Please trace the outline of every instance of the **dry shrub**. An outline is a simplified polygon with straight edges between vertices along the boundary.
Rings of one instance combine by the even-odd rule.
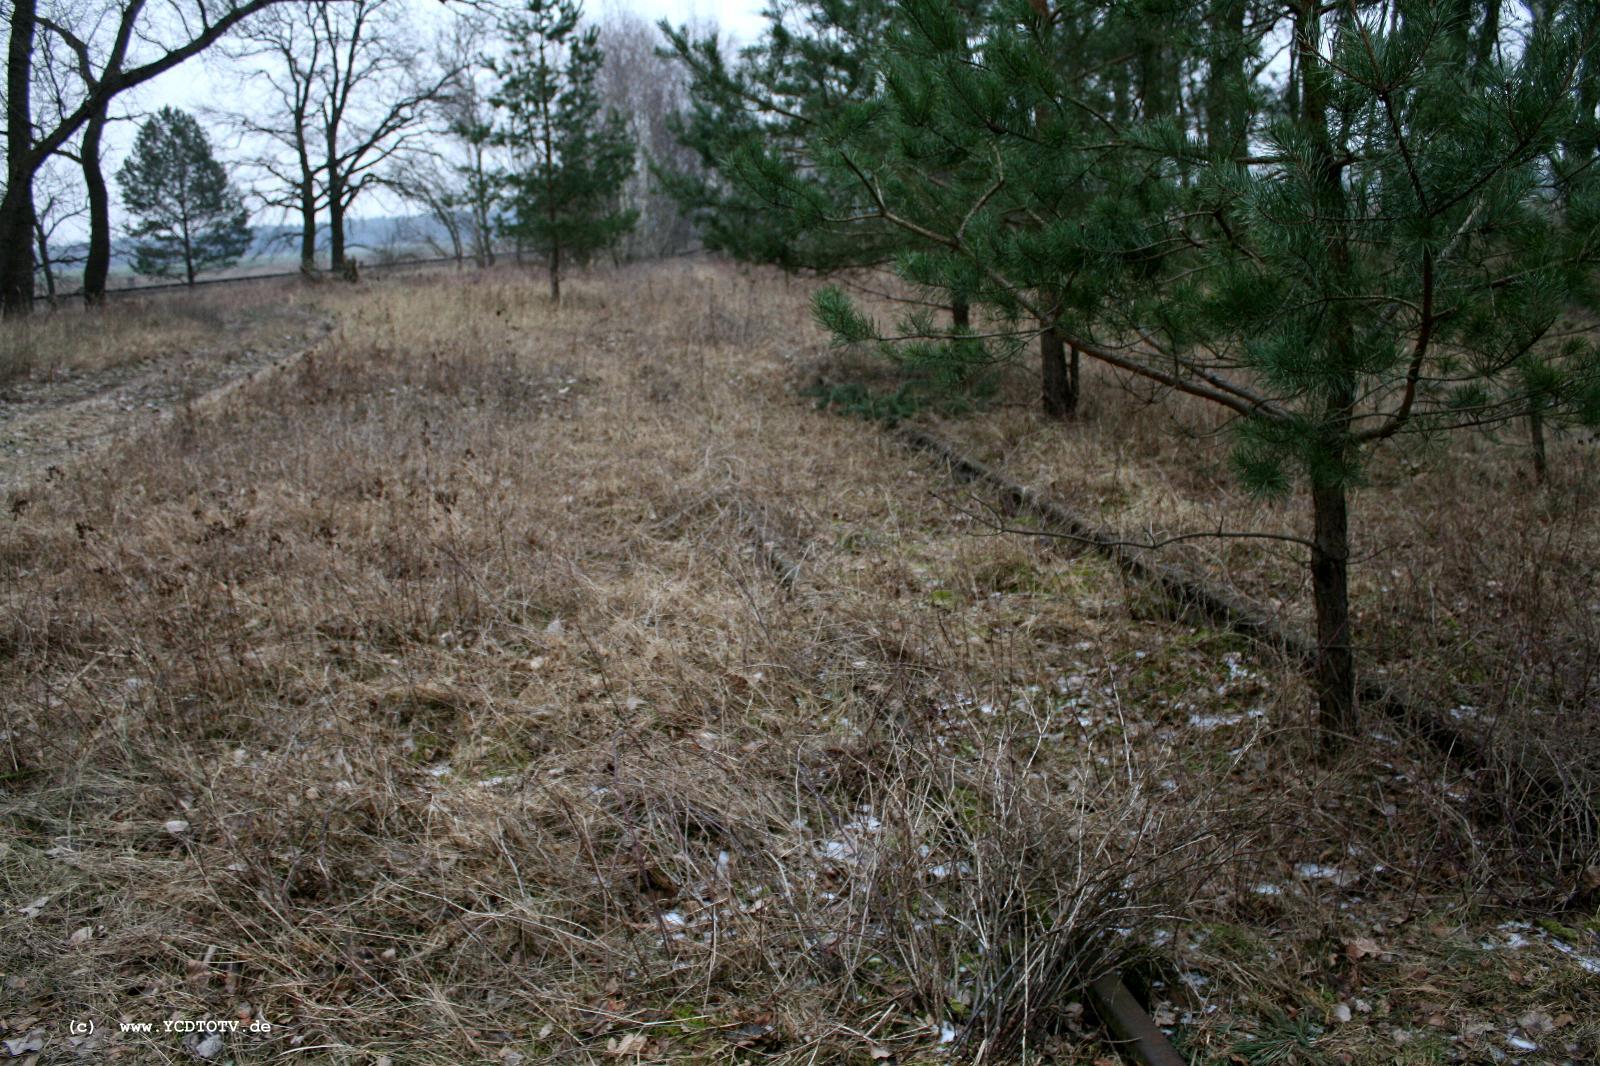
[[[1192,915],[1217,870],[1246,845],[1215,814],[1193,801],[1178,801],[1153,785],[1164,776],[1159,767],[1139,764],[1126,752],[1103,766],[1090,755],[1068,770],[1042,754],[1045,737],[1061,733],[1060,711],[1044,701],[1028,710],[1015,733],[956,717],[952,734],[905,738],[892,749],[891,772],[867,809],[882,811],[883,845],[877,850],[870,909],[857,950],[875,950],[912,985],[920,1010],[964,1020],[959,1047],[977,1061],[1009,1061],[1017,1052],[1049,1045],[1090,982],[1144,959],[1160,926]]]

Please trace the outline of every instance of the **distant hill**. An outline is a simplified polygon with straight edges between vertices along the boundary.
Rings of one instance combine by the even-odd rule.
[[[430,239],[448,248],[448,236],[436,220],[426,214],[346,219],[346,240],[349,253],[365,261],[388,255],[423,257],[438,254],[428,243]],[[277,224],[253,227],[251,248],[237,266],[254,271],[270,267],[292,268],[297,261],[300,232],[298,226]],[[125,237],[114,237],[112,244],[113,285],[122,286],[132,281],[132,242]],[[77,242],[52,248],[53,258],[65,262],[80,261],[87,249],[86,243]],[[65,289],[73,288],[78,276],[76,268],[57,271],[58,285]],[[318,232],[319,261],[326,265],[327,233],[324,225]]]
[[[428,244],[430,239],[448,248],[448,236],[436,219],[427,214],[346,219],[346,244],[353,255],[369,259],[376,253],[415,254],[426,255],[432,251]],[[271,259],[296,256],[301,232],[297,225],[256,226],[249,257]],[[325,256],[327,247],[326,226],[319,228],[318,239],[319,253]]]

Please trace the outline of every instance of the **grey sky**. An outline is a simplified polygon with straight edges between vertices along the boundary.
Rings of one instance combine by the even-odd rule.
[[[248,108],[249,80],[237,69],[204,57],[191,61],[154,80],[123,103],[139,114],[170,105],[202,115],[208,108],[227,111]],[[631,11],[652,23],[664,17],[675,23],[714,21],[725,39],[741,44],[755,40],[765,23],[760,15],[764,0],[588,0],[585,6],[588,17],[599,19],[609,12]],[[104,171],[109,177],[117,171],[133,141],[135,125],[115,122],[108,131],[103,159]],[[367,202],[357,204],[356,215],[386,214],[401,208],[376,196]],[[442,7],[439,0],[410,0],[420,22],[431,22]],[[220,157],[227,161],[230,145],[221,130],[211,130]],[[123,219],[119,198],[113,181],[112,208],[114,225],[120,229]],[[270,222],[277,220],[264,215],[259,221]]]
[[[676,24],[704,19],[716,22],[724,36],[747,44],[758,36],[764,24],[760,14],[763,0],[597,0],[592,0],[584,6],[589,17],[598,18],[612,11],[631,11],[653,23],[664,17]],[[140,92],[141,103],[151,110],[164,105],[193,108],[209,105],[234,108],[241,85],[202,59],[185,64],[156,79]],[[439,0],[408,0],[418,12],[419,21],[431,21],[432,13],[440,8]]]

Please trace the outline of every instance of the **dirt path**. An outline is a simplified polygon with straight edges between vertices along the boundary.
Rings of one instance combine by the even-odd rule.
[[[183,408],[304,352],[307,336],[323,336],[330,327],[326,322],[306,325],[304,333],[262,344],[250,335],[222,338],[222,343],[199,351],[94,370],[72,370],[36,375],[0,386],[0,493],[15,494],[32,482],[112,444],[117,439],[152,427]]]

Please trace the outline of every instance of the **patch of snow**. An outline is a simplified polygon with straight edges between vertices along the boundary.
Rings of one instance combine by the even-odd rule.
[[[1236,726],[1244,721],[1244,716],[1240,714],[1209,715],[1191,714],[1187,723],[1194,728],[1208,731],[1216,728]]]
[[[1600,975],[1600,959],[1584,955],[1575,948],[1558,938],[1551,937],[1547,940],[1553,947],[1572,958],[1586,971],[1593,974]]]
[[[1223,656],[1223,661],[1228,670],[1230,681],[1252,678],[1256,676],[1253,671],[1242,665],[1242,654],[1238,652],[1229,652]]]
[[[1303,880],[1327,880],[1342,888],[1359,880],[1359,875],[1342,869],[1337,866],[1305,862],[1296,865],[1294,869],[1296,876]]]

